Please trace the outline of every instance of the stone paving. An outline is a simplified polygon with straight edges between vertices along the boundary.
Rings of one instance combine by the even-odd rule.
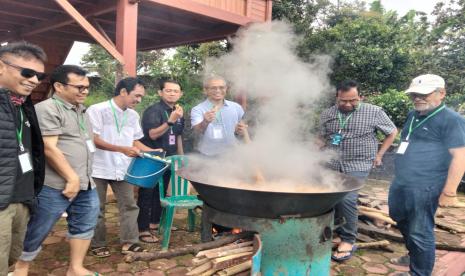
[[[124,256],[120,252],[121,248],[119,244],[118,231],[118,212],[115,202],[110,201],[107,206],[106,216],[107,222],[108,242],[113,254],[107,258],[98,258],[88,255],[85,260],[85,265],[90,269],[107,276],[118,275],[124,276],[135,275],[172,276],[185,275],[193,255],[188,255],[167,259],[163,259],[147,262],[140,261],[128,264],[123,261]],[[389,259],[405,254],[406,250],[402,244],[393,243],[394,253],[373,249],[363,249],[357,250],[354,257],[342,264],[332,263],[331,274],[335,276],[346,275],[364,275],[368,276],[381,275],[393,275],[399,272],[408,271],[408,268],[393,265],[389,263]],[[59,276],[65,275],[68,263],[69,247],[65,239],[66,231],[66,219],[61,219],[44,243],[44,249],[33,264],[29,275],[34,276],[50,275]],[[437,250],[436,254],[437,258],[434,276],[460,276],[465,270],[465,253],[450,252]],[[186,231],[186,213],[182,212],[176,215],[174,224],[180,229],[176,231],[172,231],[170,249],[200,242],[199,226],[196,231],[191,233]],[[370,181],[364,188],[365,193],[374,194],[378,198],[387,199],[388,182],[380,181]],[[465,214],[464,209],[448,208],[439,211],[445,220],[459,222],[465,224]],[[465,246],[465,235],[453,235],[440,230],[437,234],[438,240],[446,241],[453,244],[460,244]],[[161,245],[157,244],[143,244],[149,250],[159,250]]]

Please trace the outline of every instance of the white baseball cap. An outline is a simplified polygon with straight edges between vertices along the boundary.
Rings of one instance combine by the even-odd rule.
[[[438,88],[445,88],[445,82],[443,78],[437,75],[431,74],[424,74],[426,75],[421,75],[413,79],[409,87],[405,92],[406,93],[430,94],[431,93]]]

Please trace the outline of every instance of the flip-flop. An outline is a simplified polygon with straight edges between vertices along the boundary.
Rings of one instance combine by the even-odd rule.
[[[337,262],[342,262],[350,259],[354,254],[357,249],[357,247],[354,243],[351,250],[342,250],[336,249],[335,253],[349,253],[349,254],[342,257],[336,257],[335,255],[331,255],[331,259]]]
[[[110,250],[106,247],[105,246],[103,247],[96,247],[91,249],[91,252],[94,257],[101,258],[109,257],[111,254]]]
[[[135,244],[131,244],[127,249],[122,249],[121,252],[123,254],[136,253],[147,252],[147,250],[143,248],[140,244],[137,243],[133,243]]]
[[[148,243],[154,243],[158,242],[158,238],[155,236],[151,234],[147,233],[148,234],[141,234],[139,235],[139,239],[141,242]]]

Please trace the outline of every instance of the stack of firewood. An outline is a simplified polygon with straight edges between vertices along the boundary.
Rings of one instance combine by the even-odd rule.
[[[193,266],[191,267],[186,275],[190,276],[199,275],[203,276],[218,275],[235,275],[245,271],[250,270],[252,264],[253,246],[253,241],[242,240],[225,246],[212,249],[201,251],[196,254],[195,258],[192,259]]]

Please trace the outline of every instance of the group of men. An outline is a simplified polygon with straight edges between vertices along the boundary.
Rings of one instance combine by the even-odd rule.
[[[158,241],[155,235],[161,213],[158,189],[139,189],[137,202],[135,198],[133,186],[123,180],[132,157],[140,156],[141,151],[170,155],[183,154],[182,134],[184,127],[184,111],[177,103],[183,94],[180,84],[173,80],[161,81],[159,92],[160,100],[145,110],[142,121],[134,108],[145,96],[145,85],[140,79],[128,77],[119,81],[111,99],[86,108],[83,104],[89,92],[89,79],[85,70],[78,66],[70,65],[58,66],[50,75],[51,97],[33,106],[29,96],[45,77],[44,68],[46,54],[39,46],[25,42],[17,42],[0,47],[0,114],[2,129],[0,184],[0,241],[0,275],[6,275],[10,266],[16,263],[14,275],[27,275],[30,264],[41,251],[41,245],[58,220],[65,214],[68,225],[68,238],[70,246],[70,260],[67,275],[99,275],[86,269],[83,262],[88,250],[96,257],[107,257],[112,254],[106,243],[105,208],[108,185],[112,189],[116,198],[119,216],[121,253],[146,251],[139,242],[153,243]],[[212,77],[203,83],[207,100],[195,108],[192,115],[192,125],[207,143],[202,143],[201,153],[210,156],[219,154],[219,149],[232,146],[238,141],[233,132],[246,129],[246,125],[240,122],[244,112],[238,104],[224,100],[227,89],[225,80],[220,77]],[[167,184],[171,172],[167,171],[163,176]]]
[[[183,108],[177,104],[183,94],[180,84],[172,79],[161,82],[158,92],[161,100],[145,110],[141,120],[134,108],[145,96],[145,85],[139,78],[124,78],[117,84],[112,99],[86,108],[83,104],[89,92],[89,80],[84,70],[78,66],[64,65],[57,67],[50,76],[52,97],[33,106],[29,95],[46,76],[44,70],[46,55],[40,47],[26,42],[19,42],[0,47],[0,126],[2,130],[0,182],[0,275],[6,275],[10,266],[16,263],[14,275],[27,275],[30,264],[40,252],[42,243],[63,213],[67,213],[70,260],[67,275],[99,275],[83,267],[84,258],[90,248],[93,256],[106,257],[112,253],[107,246],[104,214],[108,184],[113,189],[119,213],[121,253],[141,252],[145,250],[139,242],[152,243],[157,242],[156,234],[161,212],[158,189],[139,189],[136,201],[133,187],[123,180],[131,158],[140,155],[141,151],[170,155],[184,154],[182,136],[185,124]],[[404,237],[409,255],[391,261],[397,264],[410,266],[411,275],[431,275],[434,264],[434,215],[438,206],[456,204],[456,190],[465,169],[465,121],[461,116],[444,106],[445,84],[441,77],[434,75],[423,75],[414,79],[407,91],[416,109],[410,112],[401,135],[401,142],[396,154],[395,178],[390,188],[389,197],[390,214]],[[373,167],[381,165],[382,158],[396,137],[397,129],[382,108],[362,102],[356,81],[346,81],[337,87],[336,104],[321,113],[321,145],[338,153],[338,157],[329,163],[331,168],[364,181]],[[203,83],[206,100],[191,110],[191,124],[195,133],[201,136],[198,152],[213,159],[237,143],[237,135],[247,134],[247,125],[241,120],[245,112],[239,104],[226,100],[227,84],[222,77],[210,77]],[[355,244],[357,233],[357,192],[350,192],[336,208],[337,216],[345,219],[346,223],[336,230],[341,240],[332,258],[337,261],[348,260],[356,249]],[[387,136],[379,147],[375,134],[379,130]],[[163,175],[165,183],[169,183],[170,171]]]
[[[457,190],[465,170],[465,121],[462,116],[445,106],[444,101],[446,93],[444,79],[437,75],[425,74],[414,78],[406,91],[413,103],[415,109],[409,113],[401,133],[399,145],[395,154],[395,171],[388,198],[389,212],[404,238],[409,254],[392,260],[393,264],[410,267],[410,272],[400,273],[404,275],[427,276],[432,274],[435,258],[434,216],[439,206],[452,206],[457,204]],[[338,153],[338,157],[333,159],[329,165],[332,169],[365,181],[371,169],[381,164],[382,158],[395,139],[398,130],[381,108],[361,101],[357,83],[353,81],[344,81],[337,89],[336,104],[323,112],[321,116],[320,146],[332,149]],[[357,236],[357,192],[349,192],[336,207],[336,217],[345,219],[345,223],[335,231],[340,239],[331,259],[341,262],[350,259],[356,249],[355,241]],[[376,138],[376,131],[384,132],[385,138],[380,147]]]

